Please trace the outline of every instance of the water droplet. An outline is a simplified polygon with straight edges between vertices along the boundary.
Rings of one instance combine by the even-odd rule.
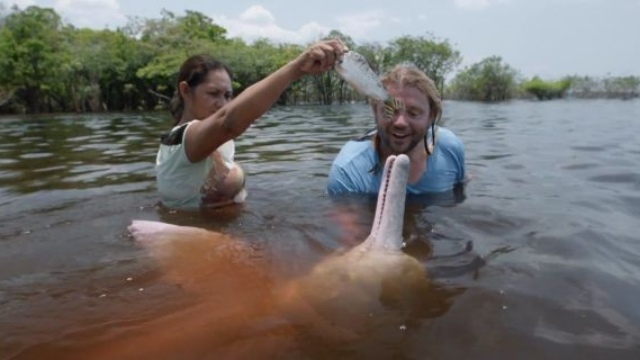
[[[403,331],[407,330],[406,329],[406,325],[401,325],[399,329]]]
[[[129,277],[125,280],[127,281],[131,281],[134,279],[131,277]]]

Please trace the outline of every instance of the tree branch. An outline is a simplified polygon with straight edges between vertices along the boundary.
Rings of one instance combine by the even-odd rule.
[[[155,91],[151,89],[147,89],[149,93],[150,93],[170,103],[172,99],[169,97],[165,95]]]

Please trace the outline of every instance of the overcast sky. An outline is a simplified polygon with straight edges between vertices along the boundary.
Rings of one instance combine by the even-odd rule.
[[[235,0],[220,1],[164,0],[0,0],[6,7],[16,4],[22,8],[29,5],[52,7],[68,22],[78,27],[113,28],[126,24],[128,17],[159,18],[163,8],[182,15],[186,9],[202,12],[227,29],[230,36],[238,36],[249,41],[261,36],[284,42],[306,43],[328,33],[332,29],[337,29],[350,36],[357,42],[384,42],[402,35],[418,36],[432,34],[441,39],[448,39],[463,56],[463,65],[469,65],[491,55],[501,56],[503,60],[527,77],[537,75],[550,79],[573,74],[599,76],[640,75],[640,0],[367,0],[323,0],[319,1]]]

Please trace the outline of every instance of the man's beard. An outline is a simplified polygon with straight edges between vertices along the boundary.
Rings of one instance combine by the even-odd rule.
[[[417,146],[422,141],[423,137],[417,137],[414,139],[412,139],[408,146],[404,149],[397,149],[392,143],[390,139],[390,135],[386,134],[384,135],[378,134],[378,135],[382,144],[386,149],[390,151],[392,155],[407,154]]]

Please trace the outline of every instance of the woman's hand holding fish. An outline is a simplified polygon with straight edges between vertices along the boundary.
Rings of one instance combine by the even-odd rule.
[[[338,38],[334,38],[334,39],[321,41],[313,45],[306,50],[297,58],[293,62],[301,76],[307,74],[316,74],[325,72],[331,69],[337,61],[341,60],[344,53],[348,51],[348,49],[344,43]]]

